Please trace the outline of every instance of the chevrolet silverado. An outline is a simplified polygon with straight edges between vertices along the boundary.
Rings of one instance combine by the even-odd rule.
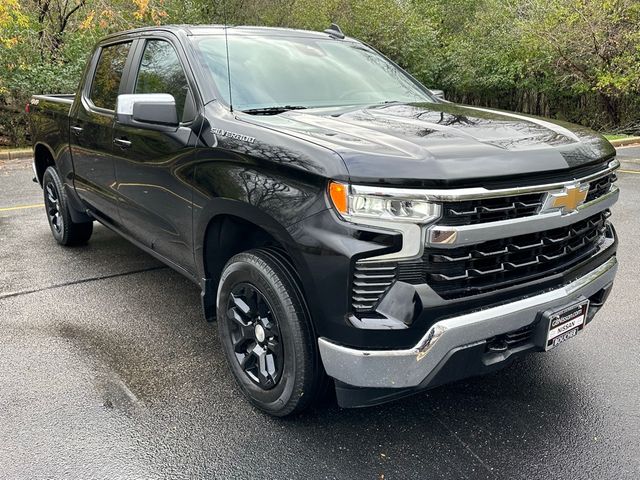
[[[552,120],[448,102],[369,46],[346,36],[335,25],[323,32],[254,27],[172,26],[144,28],[107,36],[95,47],[75,95],[34,95],[29,104],[35,178],[43,188],[46,213],[54,240],[67,247],[88,242],[96,220],[197,283],[206,320],[217,321],[221,348],[241,392],[260,409],[278,417],[300,411],[334,388],[339,404],[346,407],[374,405],[463,378],[494,371],[526,352],[549,350],[576,336],[590,323],[607,298],[615,277],[617,237],[608,217],[617,198],[615,149],[601,136],[583,127]]]

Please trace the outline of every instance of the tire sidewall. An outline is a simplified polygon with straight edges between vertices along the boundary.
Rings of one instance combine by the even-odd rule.
[[[299,376],[303,374],[298,363],[305,353],[298,350],[294,338],[300,336],[300,323],[306,320],[301,317],[299,305],[297,306],[291,290],[287,288],[282,278],[278,278],[285,287],[286,293],[274,287],[270,279],[248,257],[241,260],[230,262],[224,271],[219,285],[218,325],[221,342],[230,368],[238,385],[252,402],[261,409],[276,414],[286,407],[293,397],[305,393],[294,391],[302,382]],[[259,290],[269,303],[279,327],[283,346],[283,372],[276,386],[268,390],[262,389],[249,379],[235,358],[230,338],[227,310],[229,296],[234,287],[241,283],[249,283]]]

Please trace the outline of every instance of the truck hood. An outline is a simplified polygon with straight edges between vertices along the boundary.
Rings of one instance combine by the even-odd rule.
[[[603,137],[583,127],[539,118],[490,109],[478,108],[443,102],[439,103],[389,104],[365,107],[289,111],[279,115],[251,117],[250,121],[324,146],[337,152],[343,158],[351,181],[374,183],[382,182],[409,185],[422,185],[432,183],[456,184],[482,180],[545,173],[557,173],[578,167],[601,162],[615,155],[615,150]]]

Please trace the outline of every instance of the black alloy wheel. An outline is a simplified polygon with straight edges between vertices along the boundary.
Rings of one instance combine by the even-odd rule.
[[[60,235],[63,233],[64,227],[64,219],[61,212],[60,201],[60,196],[58,191],[54,182],[48,182],[45,186],[45,206],[50,226],[54,232]]]
[[[278,382],[282,374],[284,354],[280,331],[276,317],[266,298],[255,286],[248,283],[241,283],[234,287],[228,299],[227,320],[230,324],[229,329],[235,356],[240,366],[250,380],[263,389],[268,390],[274,387]]]
[[[222,272],[218,289],[217,314],[220,341],[231,372],[242,393],[256,407],[269,414],[282,417],[303,410],[315,401],[321,399],[331,384],[322,366],[317,345],[317,339],[296,272],[288,258],[280,251],[273,248],[260,248],[237,254],[228,261]]]
[[[93,230],[93,221],[79,222],[74,222],[68,199],[66,195],[63,184],[55,167],[51,166],[46,169],[42,179],[45,209],[49,225],[54,239],[61,245],[68,246],[85,244],[91,237]]]

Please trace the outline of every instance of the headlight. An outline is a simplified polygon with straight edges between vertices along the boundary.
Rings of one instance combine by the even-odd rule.
[[[391,188],[349,185],[333,181],[329,183],[328,193],[334,207],[343,218],[359,223],[366,223],[367,219],[419,224],[429,223],[439,217],[441,210],[440,205],[420,199],[411,198],[410,191]]]

